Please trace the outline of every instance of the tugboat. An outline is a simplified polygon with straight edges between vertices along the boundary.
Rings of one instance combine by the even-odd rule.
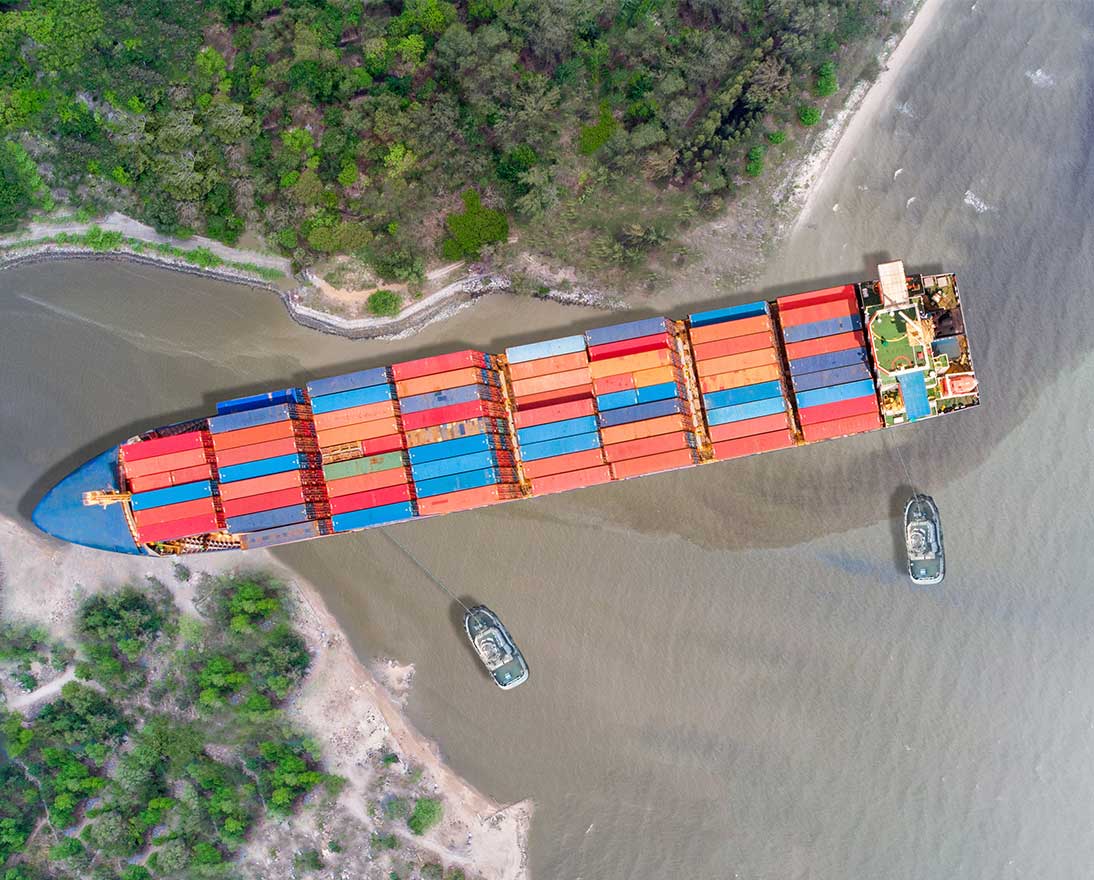
[[[937,506],[930,496],[916,493],[909,500],[905,509],[905,534],[910,578],[916,585],[936,585],[944,579],[945,568],[940,515]]]
[[[465,628],[469,639],[476,652],[498,686],[503,689],[514,688],[526,681],[529,675],[529,669],[522,655],[498,617],[486,606],[480,605],[468,610],[465,615]]]

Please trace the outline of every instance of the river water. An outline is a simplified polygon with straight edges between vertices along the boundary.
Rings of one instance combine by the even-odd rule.
[[[1094,13],[1088,3],[948,2],[930,26],[916,60],[900,73],[886,107],[828,173],[799,229],[771,258],[763,282],[733,298],[873,275],[878,257],[903,257],[910,269],[958,271],[984,397],[979,410],[905,429],[555,497],[292,547],[277,555],[320,588],[361,654],[394,656],[418,668],[408,709],[417,725],[439,740],[456,770],[501,800],[535,799],[531,864],[536,878],[983,878],[1088,876],[1094,860],[1094,583],[1091,456],[1094,325],[1088,298],[1094,272],[1091,54],[1094,49]],[[80,460],[138,428],[205,411],[225,394],[278,387],[324,373],[470,345],[492,349],[604,321],[603,315],[529,300],[489,298],[408,342],[350,343],[298,329],[268,295],[140,267],[72,262],[0,274],[1,511],[25,514],[47,486]],[[534,672],[529,685],[503,695],[484,681],[458,631],[459,613],[402,548],[454,592],[497,609],[521,643]],[[917,484],[935,496],[944,514],[950,572],[941,588],[915,589],[900,570],[898,513],[907,490],[898,445]],[[649,307],[674,312],[716,296],[698,289],[687,303],[654,298]]]

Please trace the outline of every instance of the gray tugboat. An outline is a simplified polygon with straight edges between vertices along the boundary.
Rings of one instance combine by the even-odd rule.
[[[945,567],[940,516],[937,506],[930,496],[915,493],[905,507],[905,534],[910,578],[918,585],[936,585],[944,579]]]
[[[504,626],[496,615],[485,606],[480,605],[468,610],[465,615],[465,629],[473,647],[498,686],[503,689],[511,689],[525,682],[529,675],[528,667],[522,655]]]

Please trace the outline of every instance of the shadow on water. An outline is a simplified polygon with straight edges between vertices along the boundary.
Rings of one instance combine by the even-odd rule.
[[[904,510],[909,498],[915,493],[915,489],[907,484],[903,484],[896,487],[890,498],[890,530],[893,541],[893,558],[895,570],[901,574],[907,574],[909,565],[904,530]]]
[[[472,608],[482,603],[475,597],[466,594],[461,596],[458,601],[451,601],[449,608],[449,618],[456,633],[456,637],[463,646],[469,658],[470,662],[481,678],[492,683],[493,679],[488,672],[468,639],[464,622],[467,608]]]

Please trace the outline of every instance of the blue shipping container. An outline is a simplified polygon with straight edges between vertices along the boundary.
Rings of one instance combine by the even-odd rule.
[[[638,395],[636,390],[625,390],[617,392],[613,392],[597,396],[596,401],[597,411],[603,411],[632,406],[638,404]]]
[[[411,470],[413,479],[415,483],[440,477],[497,466],[499,464],[497,450],[485,450],[479,452],[412,465]]]
[[[282,403],[293,403],[300,404],[305,403],[306,399],[302,390],[297,388],[291,388],[233,399],[217,403],[217,413],[221,415],[269,406]]]
[[[429,497],[467,489],[477,488],[500,483],[503,477],[498,468],[490,467],[481,470],[455,474],[415,483],[415,491],[419,498]]]
[[[528,445],[564,437],[596,432],[597,424],[595,416],[586,416],[518,429],[518,440],[522,449]]]
[[[213,493],[211,481],[201,481],[193,483],[183,484],[133,494],[130,499],[133,510],[140,511],[203,498],[211,497]]]
[[[413,518],[416,514],[412,501],[393,504],[337,515],[332,518],[332,524],[334,532],[341,532],[404,521]]]
[[[312,399],[312,409],[315,414],[337,411],[354,407],[373,404],[395,399],[394,388],[388,383],[319,396]]]
[[[865,363],[859,363],[850,366],[796,376],[792,379],[795,390],[799,392],[834,385],[842,384],[858,380],[871,378],[870,370]]]
[[[867,363],[867,354],[866,349],[861,347],[831,353],[790,360],[790,369],[793,376],[834,369],[840,367],[850,366],[857,363]]]
[[[310,395],[314,397],[390,383],[390,369],[387,365],[342,375],[318,379],[308,383],[306,387]]]
[[[656,317],[647,319],[605,327],[587,330],[585,336],[589,347],[657,334],[668,330],[670,326],[669,319],[662,317]]]
[[[683,394],[682,388],[675,382],[667,382],[659,384],[641,387],[636,390],[637,398],[637,403],[648,403],[661,400],[669,399]]]
[[[226,483],[284,472],[302,468],[305,462],[299,454],[289,454],[270,458],[223,467],[219,469],[220,482]]]
[[[598,424],[603,428],[626,423],[656,418],[685,412],[685,402],[679,399],[670,399],[605,412],[598,415]]]
[[[220,433],[288,420],[295,414],[295,406],[283,403],[273,406],[214,416],[208,419],[209,430],[213,433]]]
[[[859,381],[801,392],[797,394],[797,402],[800,409],[875,395],[875,387],[872,380],[861,380]]]
[[[509,363],[514,364],[555,356],[586,351],[585,337],[578,335],[538,342],[506,348],[506,356]]]
[[[786,342],[791,343],[850,332],[862,328],[862,322],[861,315],[851,315],[793,326],[783,326],[783,334]]]
[[[228,518],[227,523],[228,531],[236,534],[257,531],[307,521],[309,512],[309,505],[302,504]]]
[[[243,534],[243,549],[261,548],[281,545],[306,540],[320,536],[321,531],[319,522],[315,520]]]
[[[590,433],[559,438],[525,446],[521,445],[521,456],[524,461],[528,462],[567,454],[595,449],[603,446],[599,433]]]
[[[776,414],[786,410],[786,402],[780,397],[761,400],[710,410],[706,413],[708,422],[711,426]]]
[[[778,380],[703,394],[704,405],[709,410],[745,403],[758,400],[770,399],[783,396],[780,384]]]
[[[412,413],[425,411],[457,404],[467,403],[479,400],[487,400],[493,397],[498,393],[497,389],[491,386],[473,384],[440,391],[400,398],[400,410],[404,413]]]
[[[689,315],[690,326],[696,327],[769,314],[769,305],[767,301],[757,301],[721,309],[706,311]]]
[[[444,459],[490,449],[509,448],[508,436],[494,434],[478,434],[469,436],[412,447],[408,451],[410,463],[415,464]]]

